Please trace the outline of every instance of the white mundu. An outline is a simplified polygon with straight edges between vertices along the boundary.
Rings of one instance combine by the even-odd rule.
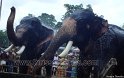
[[[5,65],[6,63],[6,61],[5,60],[1,60],[0,65]]]

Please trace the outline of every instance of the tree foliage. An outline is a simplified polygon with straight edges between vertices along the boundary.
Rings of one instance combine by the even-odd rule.
[[[122,28],[124,28],[124,24],[123,23]]]
[[[38,17],[43,25],[50,27],[54,29],[55,29],[55,25],[57,21],[56,22],[55,16],[51,14],[52,15],[50,15],[46,13],[42,13],[40,17],[39,15]]]
[[[31,14],[28,14],[28,16],[33,17],[35,15]]]
[[[2,48],[7,47],[8,47],[10,43],[7,36],[6,31],[0,30],[0,47],[4,47]]]
[[[92,7],[89,3],[86,7],[86,9],[88,9],[92,11],[93,11]]]
[[[69,16],[75,11],[79,9],[84,9],[82,4],[76,5],[64,4],[64,6],[66,9],[67,10],[65,14],[63,15],[62,20],[68,17]]]
[[[57,23],[55,26],[56,31],[58,29],[62,26],[62,22],[57,22]]]
[[[76,5],[64,4],[64,8],[65,7],[67,11],[65,13],[62,18],[62,20],[66,18],[71,15],[74,11],[79,10],[83,10],[84,8],[83,9],[83,4]],[[86,7],[86,9],[93,11],[92,7],[89,3]]]

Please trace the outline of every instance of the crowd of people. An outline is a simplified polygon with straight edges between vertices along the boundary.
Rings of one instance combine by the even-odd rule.
[[[64,77],[76,77],[76,67],[78,60],[78,52],[74,51],[73,51],[69,53],[67,57],[63,58],[59,58],[58,55],[59,54],[55,54],[52,67],[52,74],[53,76]],[[16,53],[11,51],[9,52],[4,52],[2,49],[0,52],[0,72],[14,72],[18,73],[19,69],[18,71],[18,66],[15,66],[14,61],[18,59],[16,54],[14,54]],[[44,69],[41,69],[42,72],[45,72]]]
[[[14,61],[15,59],[16,61],[16,54],[15,53],[11,51],[9,52],[4,52],[1,48],[0,55],[0,71],[3,72],[17,72],[17,70],[15,70]]]
[[[54,56],[53,67],[52,66],[53,70],[52,68],[52,74],[53,76],[62,77],[76,77],[76,68],[78,61],[78,52],[74,50],[73,51],[69,53],[67,57],[63,58],[59,58],[57,54]]]

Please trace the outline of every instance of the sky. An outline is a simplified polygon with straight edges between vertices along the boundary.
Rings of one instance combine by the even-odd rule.
[[[0,24],[0,30],[6,30],[6,24],[8,17],[10,13],[10,9],[13,5],[16,9],[16,15],[14,23],[14,26],[18,25],[20,21],[23,17],[29,15],[27,14],[32,14],[36,16],[38,16],[42,14],[43,13],[53,14],[55,17],[57,21],[61,21],[62,16],[62,14],[63,16],[66,11],[66,7],[65,9],[64,4],[69,4],[76,5],[83,4],[84,9],[89,3],[92,7],[94,12],[95,13],[100,16],[101,15],[103,15],[105,19],[107,19],[110,24],[114,24],[120,26],[122,26],[124,23],[124,0],[3,0],[2,9]]]

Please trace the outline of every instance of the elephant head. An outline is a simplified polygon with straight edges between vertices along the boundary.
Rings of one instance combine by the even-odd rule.
[[[76,11],[63,21],[62,26],[58,31],[53,39],[51,43],[45,52],[43,56],[43,58],[41,56],[41,59],[43,59],[45,58],[48,59],[54,56],[54,55],[57,50],[62,44],[67,43],[69,42],[68,47],[70,47],[70,45],[77,46],[80,50],[84,50],[88,44],[90,40],[94,40],[99,37],[102,33],[99,31],[101,31],[103,27],[108,26],[107,21],[100,17],[99,17],[92,12],[92,11],[85,9],[83,10],[78,10]],[[60,57],[62,57],[67,54],[68,49],[65,49],[67,50],[63,52],[65,53],[60,54]]]
[[[7,33],[9,40],[12,42],[13,46],[12,44],[9,48],[9,49],[13,47],[14,44],[14,46],[22,46],[22,49],[25,49],[27,47],[31,49],[39,45],[44,41],[46,41],[44,40],[48,38],[47,37],[53,36],[53,30],[47,28],[43,26],[38,18],[29,16],[24,17],[20,22],[20,24],[16,26],[15,32],[13,26],[15,16],[15,12],[16,12],[14,7],[12,7],[11,10],[10,16],[8,17],[7,24]],[[8,52],[8,49],[7,50]]]
[[[12,43],[12,45],[6,49],[4,50],[7,51],[13,48],[13,46],[20,46],[18,47],[22,46],[20,50],[17,52],[16,53],[20,55],[20,60],[29,60],[38,59],[41,55],[47,48],[50,43],[54,33],[52,29],[48,29],[47,27],[43,26],[38,18],[29,16],[24,17],[20,22],[20,24],[16,26],[15,32],[13,26],[15,15],[15,8],[13,7],[12,6],[10,16],[8,17],[7,24],[7,34],[9,39]],[[25,63],[25,65],[19,65],[19,73],[27,74],[28,70],[28,67]],[[51,66],[46,66],[46,74],[49,75],[51,74]],[[37,74],[40,74],[40,70],[41,72],[40,68],[37,72]]]

